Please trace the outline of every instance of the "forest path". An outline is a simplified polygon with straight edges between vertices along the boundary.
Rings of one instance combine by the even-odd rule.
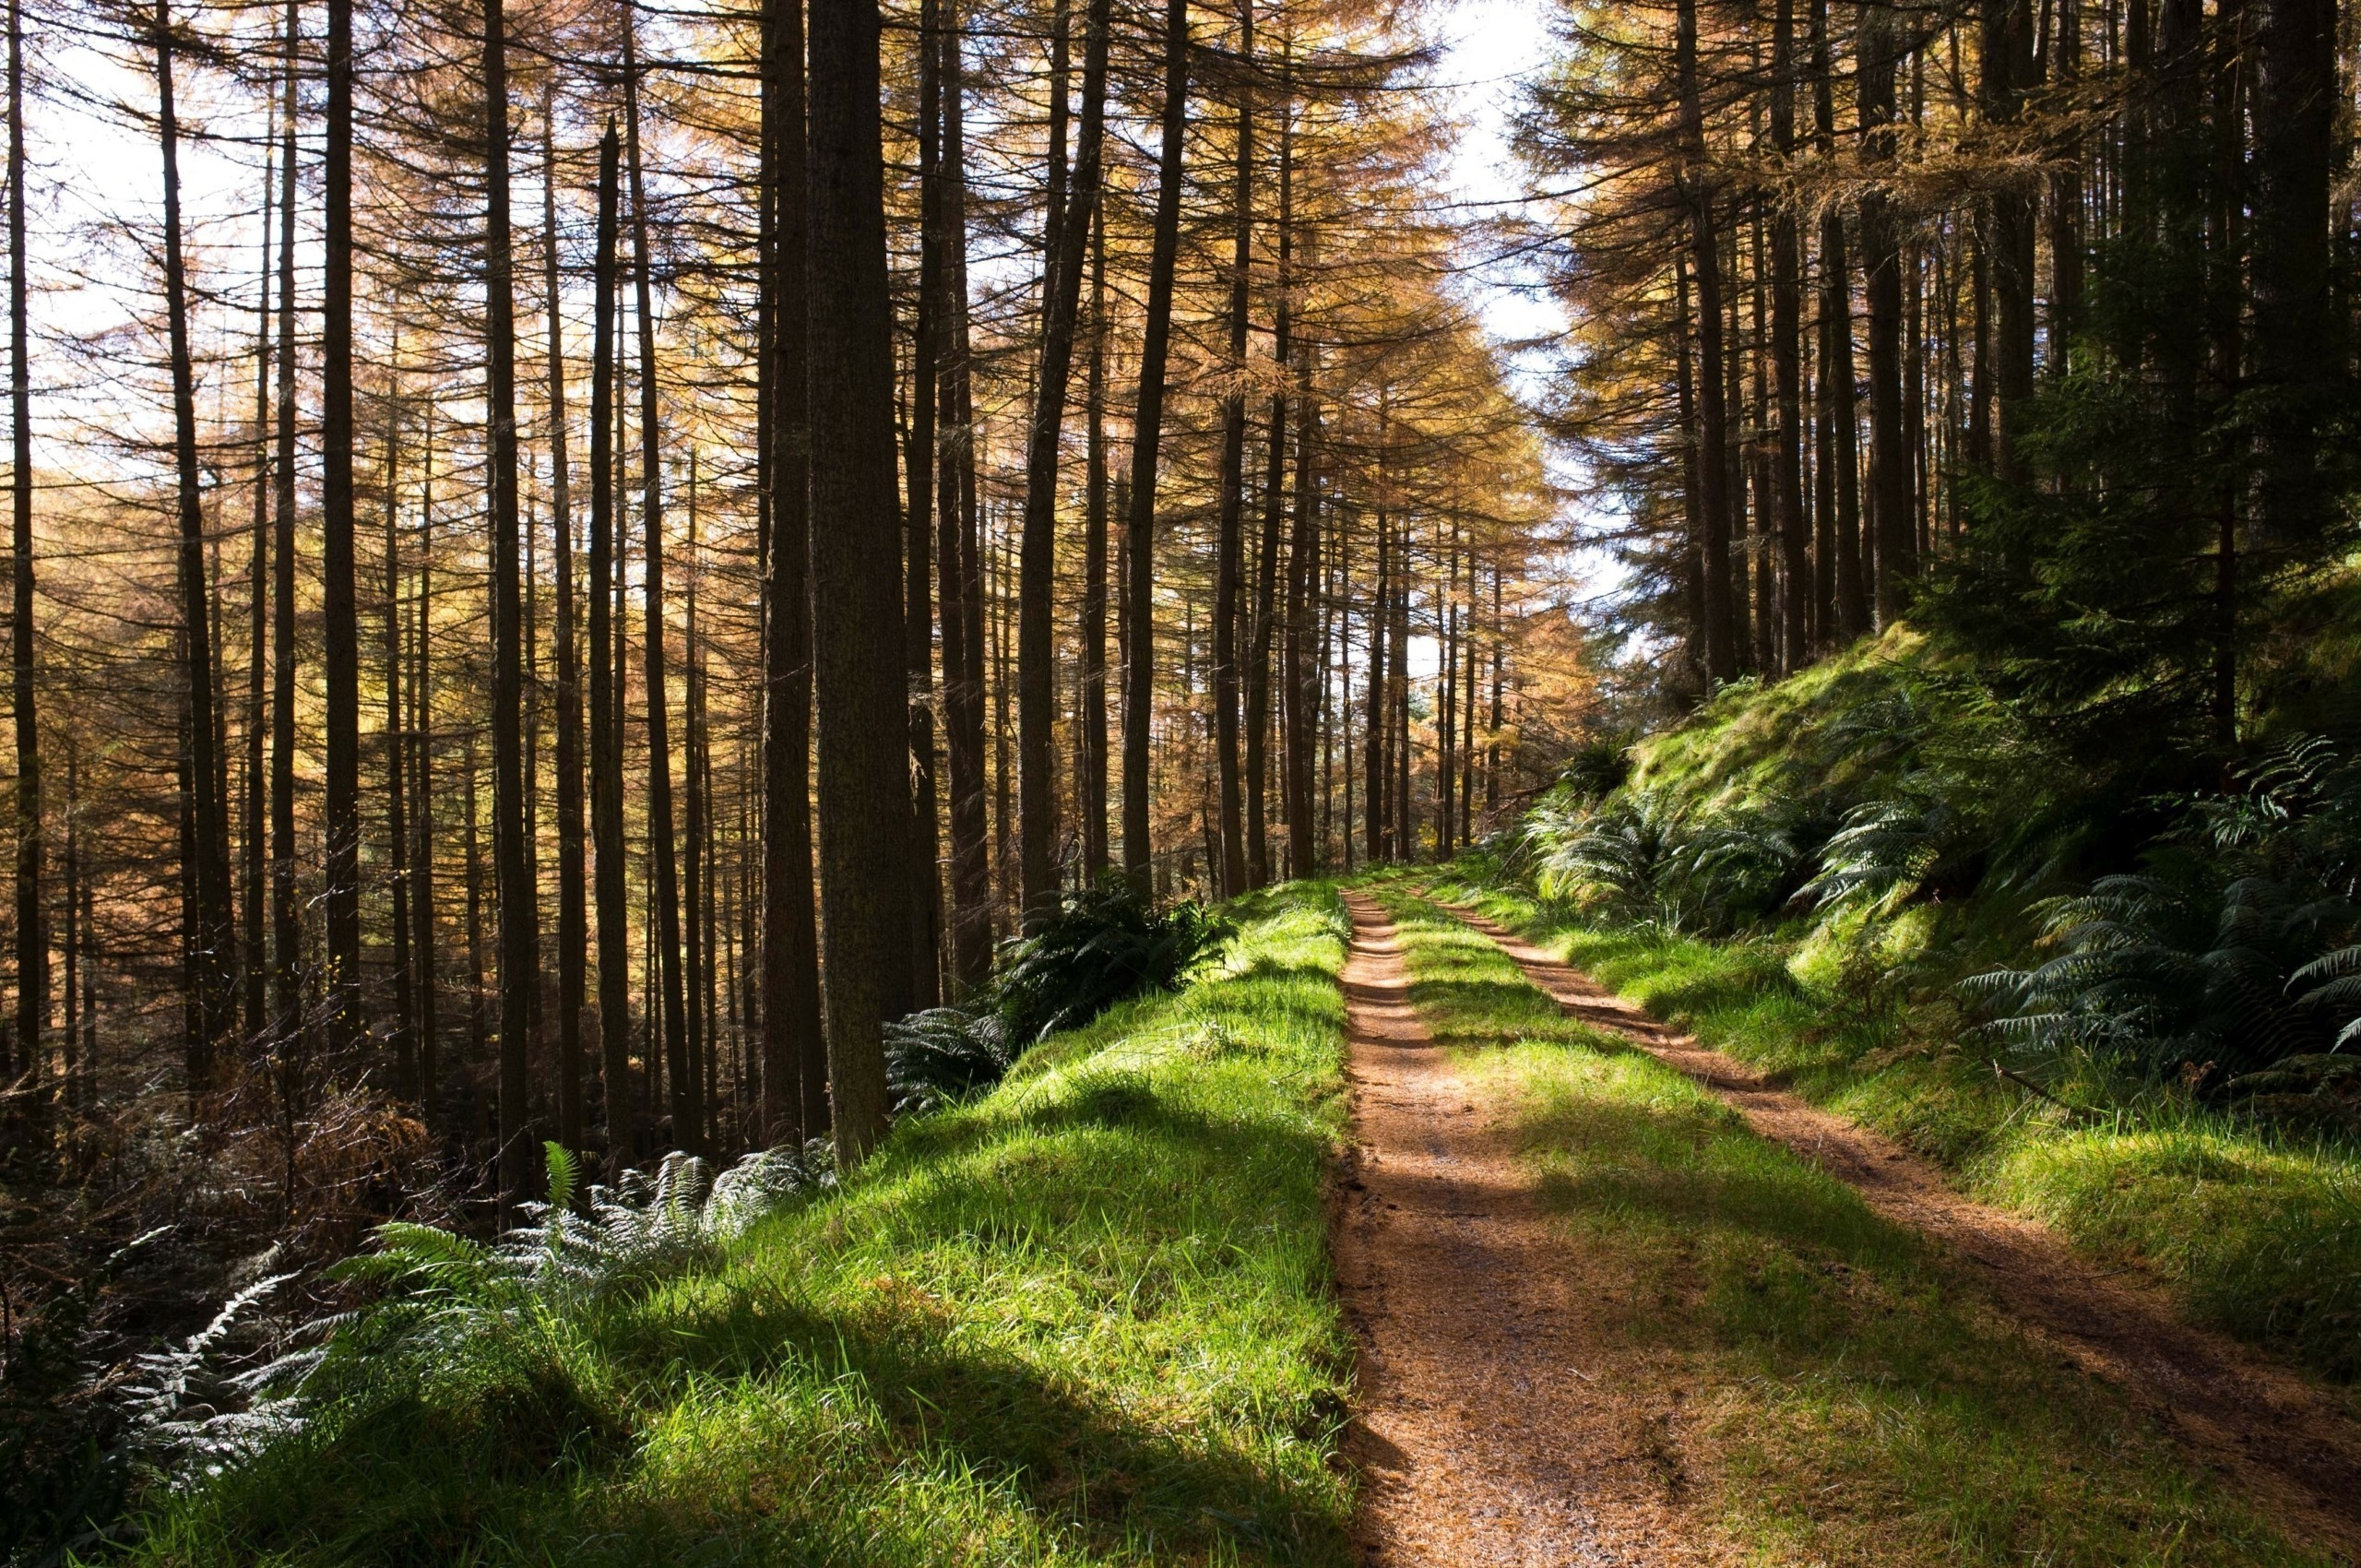
[[[1556,1568],[1562,1564],[1679,1564],[1707,1561],[1681,1509],[1682,1476],[1664,1436],[1679,1385],[1624,1336],[1604,1333],[1588,1311],[1581,1257],[1543,1207],[1494,1107],[1483,1107],[1414,1012],[1396,931],[1374,899],[1346,892],[1354,931],[1345,977],[1355,1141],[1340,1180],[1335,1255],[1346,1309],[1359,1343],[1360,1407],[1348,1443],[1368,1483],[1358,1533],[1363,1562],[1391,1568]]]
[[[1959,1194],[1937,1170],[1889,1140],[1779,1088],[1733,1059],[1661,1024],[1576,969],[1468,908],[1441,905],[1501,947],[1532,982],[1579,1020],[1616,1033],[1704,1086],[1740,1112],[1751,1129],[1858,1190],[1873,1212],[1938,1241],[2004,1311],[2067,1362],[2123,1390],[2177,1440],[2199,1465],[2229,1474],[2266,1515],[2295,1535],[2361,1561],[2361,1431],[2338,1406],[2289,1370],[2186,1321],[2162,1291],[2145,1280],[2100,1268],[2044,1227]]]

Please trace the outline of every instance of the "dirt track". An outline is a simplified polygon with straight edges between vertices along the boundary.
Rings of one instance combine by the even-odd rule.
[[[1707,1561],[1684,1515],[1677,1382],[1627,1342],[1593,1330],[1581,1258],[1544,1214],[1501,1130],[1489,1123],[1412,1009],[1394,930],[1374,900],[1347,893],[1355,934],[1345,976],[1357,1153],[1342,1174],[1336,1253],[1345,1302],[1360,1344],[1361,1408],[1350,1441],[1369,1484],[1359,1536],[1363,1561],[1394,1568],[1555,1568],[1561,1564],[1680,1564]]]
[[[1536,947],[1466,909],[1452,911],[1496,942],[1537,986],[1584,1022],[1613,1030],[1706,1086],[1742,1113],[1751,1128],[1856,1187],[1878,1214],[1932,1237],[1969,1265],[1999,1305],[2073,1364],[2124,1389],[2180,1441],[2198,1463],[2227,1472],[2265,1515],[2299,1538],[2361,1561],[2361,1433],[2341,1409],[2297,1376],[2227,1339],[2188,1324],[2162,1293],[2142,1280],[2103,1272],[2042,1227],[1958,1194],[1934,1169],[1886,1139],[1770,1085],[1734,1060],[1669,1029]],[[1361,1043],[1363,1002],[1353,1001],[1355,1068],[1382,1048]],[[1365,918],[1382,923],[1372,904],[1354,901],[1357,936]]]

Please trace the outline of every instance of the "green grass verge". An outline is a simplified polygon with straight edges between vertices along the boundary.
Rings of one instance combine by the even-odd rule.
[[[2192,1475],[2165,1437],[2103,1384],[2060,1367],[2013,1330],[1912,1232],[1874,1216],[1852,1189],[1751,1134],[1737,1114],[1688,1078],[1613,1036],[1571,1020],[1491,943],[1394,883],[1378,887],[1405,935],[1414,1001],[1465,1071],[1504,1102],[1544,1194],[1577,1239],[1590,1311],[1652,1381],[1686,1393],[1676,1434],[1679,1466],[1738,1557],[1762,1563],[2269,1564],[2321,1562],[2288,1546],[2218,1486]]]
[[[1007,1083],[972,1105],[904,1123],[839,1195],[764,1221],[712,1265],[515,1344],[482,1346],[423,1388],[384,1388],[326,1412],[302,1436],[155,1508],[136,1557],[156,1563],[1347,1563],[1351,1484],[1337,1458],[1351,1350],[1331,1289],[1323,1209],[1325,1166],[1341,1134],[1344,914],[1327,888],[1292,886],[1242,906],[1243,932],[1222,969],[1178,994],[1129,1004],[1030,1053]]]
[[[1608,926],[1521,893],[1446,879],[1435,891],[1471,904],[1576,964],[1604,984],[1818,1103],[1889,1134],[1953,1171],[1970,1192],[2038,1218],[2109,1261],[2139,1263],[2168,1284],[2196,1316],[2241,1336],[2279,1346],[2315,1370],[2345,1381],[2361,1373],[2361,1158],[2346,1144],[2288,1135],[2162,1094],[2103,1116],[2071,1116],[1993,1075],[1986,1056],[1963,1048],[1954,1016],[1913,1011],[1876,971],[1779,934],[1715,941],[1649,928]]]

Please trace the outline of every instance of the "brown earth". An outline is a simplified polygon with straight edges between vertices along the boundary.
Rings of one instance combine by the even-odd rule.
[[[1335,1259],[1347,1311],[1359,1341],[1361,1405],[1348,1443],[1367,1482],[1358,1536],[1363,1562],[1393,1568],[1693,1563],[1714,1560],[1686,1511],[1679,1377],[1597,1322],[1582,1257],[1541,1206],[1503,1126],[1489,1117],[1413,1011],[1395,931],[1373,899],[1347,893],[1354,936],[1345,974],[1355,1147],[1340,1177]]]
[[[2042,1226],[1958,1194],[1934,1168],[1882,1136],[1803,1101],[1730,1058],[1667,1028],[1544,951],[1471,910],[1451,906],[1453,912],[1498,944],[1535,984],[1578,1019],[1617,1033],[1703,1084],[1739,1111],[1752,1129],[1855,1187],[1877,1214],[1930,1236],[1967,1267],[1998,1305],[2068,1363],[2116,1385],[2173,1434],[2197,1464],[2222,1473],[2284,1529],[2313,1545],[2361,1559],[2361,1431],[2337,1404],[2296,1373],[2226,1338],[2190,1324],[2150,1280],[2096,1265]],[[1493,1278],[1455,1263],[1447,1250],[1453,1235],[1498,1237],[1490,1250],[1471,1239],[1470,1262],[1506,1268],[1513,1246],[1538,1247],[1539,1218],[1502,1154],[1465,1173],[1496,1182],[1501,1218],[1445,1229],[1445,1204],[1476,1205],[1478,1195],[1435,1168],[1445,1153],[1477,1141],[1438,1115],[1421,1128],[1412,1112],[1448,1095],[1449,1072],[1399,999],[1401,962],[1374,945],[1390,929],[1369,900],[1353,899],[1357,950],[1347,972],[1356,1076],[1375,1073],[1356,1123],[1378,1145],[1405,1148],[1395,1188],[1453,1194],[1380,1230],[1388,1244],[1423,1249],[1410,1261],[1377,1265],[1359,1258],[1360,1277],[1461,1267],[1467,1283],[1409,1284],[1395,1319],[1420,1313],[1423,1295],[1440,1289],[1464,1304],[1474,1291],[1493,1292]],[[1459,1362],[1446,1373],[1462,1386],[1481,1388],[1483,1375],[1465,1362],[1486,1346],[1462,1338],[1427,1351]],[[1431,1557],[1414,1554],[1383,1562],[1612,1562],[1619,1557]],[[1541,1286],[1503,1279],[1502,1297],[1522,1301]],[[1501,1424],[1522,1415],[1513,1404],[1487,1406]],[[1386,1357],[1420,1354],[1380,1336]],[[1391,1422],[1398,1394],[1372,1408]],[[1379,1499],[1375,1523],[1403,1505]],[[1682,1560],[1652,1549],[1648,1562]],[[1418,1164],[1421,1135],[1434,1150]]]

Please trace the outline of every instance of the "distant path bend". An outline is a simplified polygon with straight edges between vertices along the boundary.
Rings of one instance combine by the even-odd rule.
[[[1706,1087],[1740,1112],[1753,1130],[1854,1186],[1880,1216],[1926,1233],[1969,1264],[2000,1307],[2081,1368],[2127,1390],[2200,1460],[2230,1472],[2272,1520],[2292,1532],[2361,1562],[2361,1428],[2329,1397],[2293,1372],[2221,1335],[2195,1326],[2148,1280],[2104,1271],[2044,1226],[1959,1194],[1936,1169],[1886,1138],[1772,1085],[1746,1065],[1659,1023],[1573,968],[1468,908],[1441,906],[1491,940],[1572,1016],[1620,1035]]]
[[[1553,1568],[1562,1565],[1685,1564],[1708,1561],[1685,1514],[1677,1444],[1678,1385],[1622,1336],[1598,1331],[1584,1294],[1582,1260],[1544,1210],[1495,1115],[1479,1103],[1413,1011],[1396,932],[1373,898],[1346,892],[1354,934],[1345,973],[1355,1144],[1341,1176],[1335,1239],[1340,1289],[1359,1346],[1359,1406],[1348,1443],[1367,1481],[1358,1535],[1364,1562],[1387,1568]]]

